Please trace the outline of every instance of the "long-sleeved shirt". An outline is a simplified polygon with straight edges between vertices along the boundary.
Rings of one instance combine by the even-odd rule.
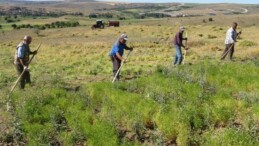
[[[174,41],[174,45],[182,46],[183,44],[182,45],[183,37],[183,33],[179,32],[175,35]]]
[[[237,37],[237,33],[236,30],[234,30],[231,26],[231,29],[230,27],[226,33],[225,45],[226,44],[231,44],[235,42]]]

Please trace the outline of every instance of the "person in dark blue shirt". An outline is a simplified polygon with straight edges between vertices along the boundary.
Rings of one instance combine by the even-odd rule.
[[[183,26],[179,28],[179,32],[175,35],[174,39],[175,55],[174,65],[180,65],[182,61],[182,54],[181,47],[185,48],[187,51],[188,47],[189,46],[184,46],[183,44],[183,40],[186,40],[187,42],[187,38],[183,38],[183,34],[185,29]]]
[[[134,49],[132,48],[127,46],[126,43],[128,39],[127,35],[126,34],[122,34],[116,41],[113,46],[111,51],[110,54],[109,53],[113,66],[113,75],[115,76],[117,72],[121,65],[121,63],[126,61],[124,57],[123,59],[124,49],[132,51]],[[120,75],[118,74],[116,79],[118,80],[120,79]]]

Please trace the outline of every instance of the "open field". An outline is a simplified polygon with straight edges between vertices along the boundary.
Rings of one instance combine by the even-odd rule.
[[[203,145],[231,145],[240,146],[247,145],[256,146],[259,142],[259,77],[259,51],[258,46],[259,38],[257,34],[259,21],[256,11],[257,7],[249,4],[247,14],[225,15],[221,13],[214,16],[208,15],[209,11],[198,17],[158,18],[135,19],[131,17],[120,21],[121,27],[107,27],[103,29],[91,30],[91,26],[96,20],[83,16],[75,16],[67,15],[59,17],[39,17],[35,18],[17,16],[20,21],[14,23],[19,25],[24,24],[40,25],[60,21],[76,21],[80,23],[79,27],[59,28],[53,28],[42,30],[31,28],[12,29],[12,23],[5,23],[4,17],[0,17],[0,41],[0,145],[8,144],[19,145],[154,145],[177,145],[181,146],[192,145],[198,146]],[[13,108],[10,112],[6,110],[6,102],[9,98],[8,94],[17,77],[15,69],[12,63],[16,46],[26,34],[33,36],[31,47],[33,51],[41,41],[42,46],[30,67],[33,84],[26,87],[26,91],[15,90],[10,98]],[[128,62],[122,69],[122,81],[111,85],[112,75],[111,63],[108,54],[113,44],[121,33],[127,33],[129,38],[128,45],[135,47]],[[174,51],[172,40],[180,25],[187,26],[189,49],[186,58],[186,64],[178,67],[172,66]],[[238,29],[243,32],[236,45],[234,56],[235,62],[219,60],[224,48],[225,33],[233,21],[240,23]],[[196,4],[194,8],[182,10],[185,14],[198,12],[207,7],[211,9],[212,5],[200,6]],[[245,5],[229,7],[221,4],[212,8],[221,12],[217,7],[228,9],[238,9]],[[129,10],[136,12],[148,10],[140,4]],[[107,9],[112,9],[125,15],[125,11],[119,10],[111,4]],[[73,7],[65,10],[74,11]],[[106,7],[104,4],[98,7]],[[90,13],[84,11],[84,15]],[[109,19],[103,19],[106,23]],[[214,21],[209,21],[210,17]]]

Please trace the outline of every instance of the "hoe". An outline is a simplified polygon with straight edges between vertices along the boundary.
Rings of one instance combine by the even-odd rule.
[[[114,83],[122,67],[124,63],[125,62],[122,62],[120,67],[116,73],[112,81],[112,83]],[[132,51],[129,51],[129,52],[126,58],[125,59],[126,62],[129,56]]]
[[[186,45],[185,45],[187,48],[185,49],[184,50],[183,63],[184,65],[185,63],[185,62],[187,51],[188,47],[187,46],[188,46],[187,39],[186,41]],[[189,37],[187,35],[187,31],[186,34],[186,38]]]
[[[230,49],[231,48],[232,48],[235,43],[233,43],[223,55],[222,53],[221,60],[225,58],[225,56],[229,53]],[[237,37],[242,33],[242,29],[237,35]]]

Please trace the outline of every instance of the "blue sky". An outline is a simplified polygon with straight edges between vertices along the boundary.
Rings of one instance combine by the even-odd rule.
[[[98,0],[101,1],[112,1],[116,2],[114,1],[127,2],[147,2],[160,3],[173,2],[177,2],[194,3],[232,3],[249,4],[259,4],[259,0]],[[33,0],[36,1],[53,1],[51,0]]]
[[[171,2],[178,2],[193,3],[233,3],[248,4],[259,4],[259,0],[99,0],[102,1],[117,1],[132,2],[152,2],[156,3]]]

